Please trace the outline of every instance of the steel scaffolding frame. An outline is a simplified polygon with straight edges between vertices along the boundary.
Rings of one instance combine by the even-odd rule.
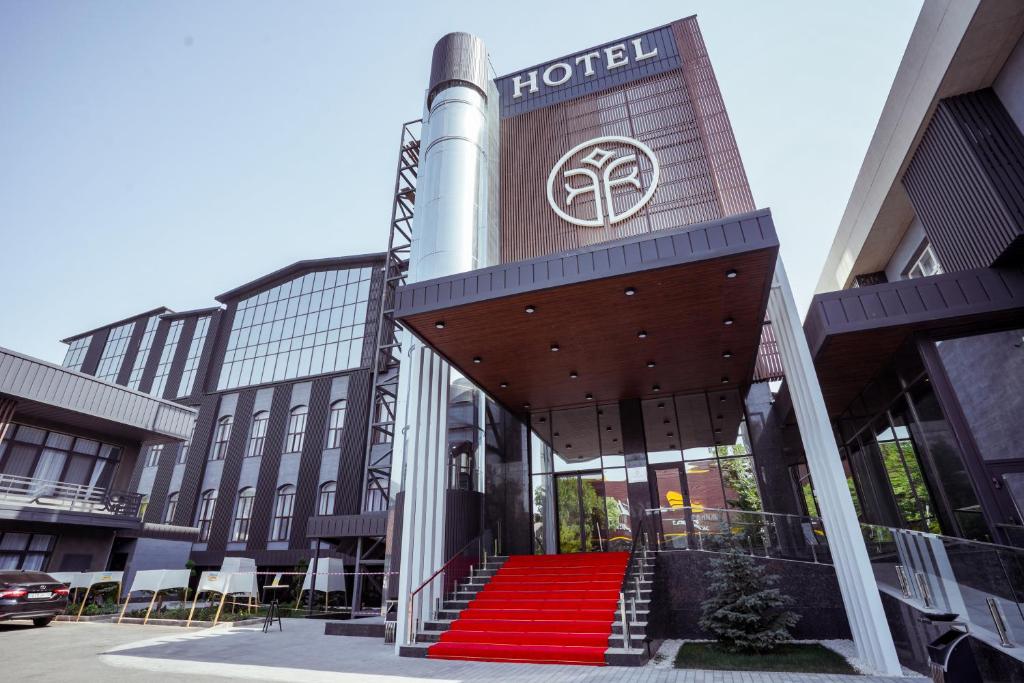
[[[419,156],[421,119],[403,123],[396,174],[393,205],[379,312],[371,389],[372,397],[365,455],[366,463],[362,505],[363,512],[387,510],[390,504],[390,480],[394,438],[400,357],[399,325],[394,318],[395,291],[405,282],[409,265]]]

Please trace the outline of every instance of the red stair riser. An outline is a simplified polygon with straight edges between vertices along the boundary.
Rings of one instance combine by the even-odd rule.
[[[513,556],[492,576],[435,644],[428,647],[428,657],[437,659],[602,665],[618,604],[619,591],[628,559],[628,553],[606,553],[547,556]]]

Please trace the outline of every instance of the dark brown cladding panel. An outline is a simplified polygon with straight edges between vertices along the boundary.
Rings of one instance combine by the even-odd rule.
[[[761,210],[699,225],[687,226],[658,234],[644,235],[582,250],[487,268],[401,287],[396,296],[396,317],[401,318],[420,313],[529,291],[714,258],[764,248],[777,248],[778,242],[770,212]]]
[[[358,514],[361,509],[365,470],[365,458],[371,399],[371,388],[372,374],[370,370],[364,369],[350,375],[347,393],[345,427],[342,434],[342,441],[337,478],[337,493],[335,503],[335,514]]]
[[[233,425],[219,481],[217,482],[218,494],[207,548],[213,550],[223,550],[229,540],[236,505],[239,479],[248,444],[252,421],[253,410],[257,391],[253,388],[240,392],[234,411]]]
[[[204,397],[198,409],[198,414],[193,434],[186,457],[186,461],[179,492],[178,504],[175,513],[174,524],[178,526],[192,526],[205,466],[207,460],[220,397],[216,395],[209,395]]]
[[[720,92],[694,17],[677,22],[670,27],[683,62],[681,67],[501,120],[501,261],[508,263],[603,242],[712,220],[755,209],[751,193]],[[578,226],[565,221],[553,211],[547,200],[547,178],[561,157],[578,145],[602,136],[621,136],[638,140],[652,149],[661,169],[658,186],[651,200],[636,214],[607,228]],[[653,175],[643,159],[639,177],[643,188],[648,187]],[[578,197],[580,211],[592,211],[593,201]],[[566,163],[578,163],[590,148],[580,151]]]
[[[471,85],[486,95],[487,91],[488,75],[487,55],[483,42],[477,37],[467,33],[457,32],[444,35],[434,47],[432,59],[428,99],[432,100],[438,91],[447,84],[467,84]]]
[[[305,534],[307,519],[318,511],[320,465],[326,438],[327,424],[329,414],[332,379],[327,376],[312,381],[308,410],[308,416],[295,486],[297,493],[293,508],[293,521],[289,546],[293,549],[308,548],[308,541]]]
[[[277,478],[285,439],[290,410],[293,385],[289,383],[274,387],[264,449],[260,464],[247,546],[247,550],[251,551],[265,548],[268,541],[271,520],[276,499]]]
[[[986,89],[940,101],[903,178],[903,185],[944,270],[963,270],[998,265],[1008,249],[1016,248],[1024,238],[1024,138],[993,91]]]

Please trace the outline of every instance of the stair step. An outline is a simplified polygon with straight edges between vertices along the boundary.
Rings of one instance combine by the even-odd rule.
[[[594,665],[604,664],[606,647],[570,646],[479,644],[473,643],[442,643],[432,645],[428,656],[433,659],[459,659],[532,663],[588,664]]]

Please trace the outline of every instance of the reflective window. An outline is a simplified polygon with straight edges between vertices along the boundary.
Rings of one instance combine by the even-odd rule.
[[[255,494],[255,489],[251,487],[243,489],[239,492],[232,529],[231,542],[243,542],[248,540],[249,536],[250,522]]]
[[[941,274],[943,271],[934,251],[929,242],[926,241],[920,249],[920,253],[907,269],[904,275],[905,278],[911,279]]]
[[[261,411],[254,415],[246,457],[258,457],[263,455],[269,418],[269,413],[266,411]]]
[[[75,371],[80,371],[92,337],[91,335],[70,341],[62,366]]]
[[[307,406],[296,406],[290,412],[284,451],[286,453],[296,453],[301,451],[304,443],[304,437],[308,412]]]
[[[330,408],[327,444],[327,448],[339,448],[341,444],[346,411],[346,401],[343,399],[333,403]]]
[[[39,534],[7,532],[0,534],[0,570],[14,570],[41,571],[45,570],[54,545],[55,536],[46,534]]]
[[[179,492],[175,492],[168,495],[167,504],[164,517],[164,524],[173,524],[179,497]]]
[[[196,325],[185,362],[184,367],[177,394],[179,396],[191,396],[200,358],[208,332],[211,316],[206,316],[198,319]]]
[[[270,541],[287,541],[290,535],[295,496],[295,487],[289,484],[278,488],[274,510]]]
[[[231,433],[233,418],[230,414],[218,419],[215,435],[210,454],[209,461],[222,460],[225,458]]]
[[[361,364],[362,342],[372,268],[366,268],[309,273],[239,302],[233,321],[218,386],[222,389],[282,380],[357,367]]]
[[[191,439],[186,439],[183,443],[180,449],[178,459],[178,464],[184,464],[186,461],[188,451],[191,443]]]
[[[201,495],[197,524],[199,528],[199,534],[198,539],[201,543],[209,540],[212,522],[216,503],[217,495],[216,490],[207,490]]]
[[[145,464],[145,467],[153,467],[158,465],[160,457],[163,451],[164,444],[154,444],[149,447],[147,453]]]
[[[175,353],[177,345],[180,339],[182,328],[184,324],[184,320],[176,320],[171,322],[167,337],[162,350],[150,393],[158,398],[162,398]]]
[[[330,515],[334,514],[334,510],[336,495],[337,485],[335,481],[328,481],[321,485],[319,491],[317,515]]]
[[[117,377],[126,354],[128,345],[136,323],[128,323],[111,329],[100,358],[95,376],[100,379],[113,382]]]
[[[127,384],[128,388],[138,390],[141,382],[142,377],[152,349],[157,327],[159,322],[159,316],[155,315],[150,317],[146,322],[146,326],[141,339],[139,348],[133,364],[132,369]]]
[[[12,424],[0,445],[0,474],[104,488],[109,486],[120,459],[121,451],[120,447],[62,433],[44,430],[23,425]]]

